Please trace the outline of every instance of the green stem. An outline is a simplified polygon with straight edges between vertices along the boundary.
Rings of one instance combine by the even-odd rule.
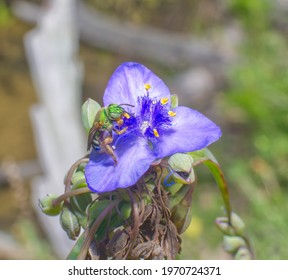
[[[247,248],[251,254],[252,261],[254,258],[255,260],[255,253],[250,241],[248,237],[244,235],[240,235],[241,239],[242,237],[245,242],[247,247]]]
[[[95,234],[99,227],[102,222],[111,210],[119,204],[120,200],[115,200],[117,201],[112,202],[98,217],[92,225],[90,228],[89,226],[85,229],[84,236],[85,236],[84,239],[81,249],[77,258],[79,260],[83,260],[85,259],[90,245],[93,239]]]
[[[65,186],[65,193],[70,191],[70,187],[72,182],[72,177],[75,171],[81,163],[88,162],[89,160],[89,158],[87,158],[87,154],[85,157],[81,158],[74,163],[69,170],[66,177],[64,182]]]
[[[207,161],[203,163],[209,168],[217,183],[220,189],[221,194],[224,201],[225,206],[227,214],[229,224],[231,225],[231,214],[232,210],[230,200],[229,189],[223,172],[219,164],[216,163],[210,160]]]
[[[83,187],[75,190],[68,191],[58,197],[54,200],[53,201],[53,207],[55,207],[59,205],[62,201],[66,200],[71,197],[74,196],[90,192],[92,191],[87,187]]]
[[[139,216],[139,208],[137,200],[133,194],[133,192],[128,189],[128,194],[130,198],[132,206],[133,220],[133,224],[131,237],[131,241],[128,249],[125,255],[125,258],[126,260],[129,254],[132,250],[137,238],[137,236],[139,232],[140,223]]]
[[[194,161],[192,166],[196,166],[202,163],[204,163],[210,170],[210,171],[214,177],[217,184],[221,193],[222,197],[224,201],[225,207],[227,214],[229,224],[231,225],[231,214],[232,210],[230,202],[230,198],[228,185],[225,178],[224,174],[219,164],[214,156],[210,150],[206,148],[203,149],[198,151],[197,151],[189,153],[192,157]]]
[[[204,158],[204,159],[197,161],[194,166],[196,166],[202,163],[208,167],[214,178],[220,190],[224,203],[227,214],[229,224],[232,225],[231,220],[232,207],[231,207],[229,190],[228,185],[223,172],[219,164],[216,162],[208,158]]]

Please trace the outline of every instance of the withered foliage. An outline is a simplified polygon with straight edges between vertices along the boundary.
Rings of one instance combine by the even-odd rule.
[[[169,208],[169,194],[164,190],[159,182],[159,176],[158,179],[154,179],[153,185],[148,181],[143,181],[117,195],[126,196],[126,200],[130,201],[131,209],[131,213],[128,218],[121,223],[121,225],[114,227],[112,222],[108,217],[111,213],[107,215],[105,222],[106,229],[106,233],[101,239],[97,239],[97,233],[88,247],[86,259],[115,259],[119,260],[130,259],[160,260],[165,259],[175,259],[180,252],[181,239],[174,224],[171,219],[171,214]],[[117,215],[121,216],[119,204],[115,207]],[[104,199],[100,195],[99,200]],[[152,174],[150,169],[149,176]],[[115,197],[112,199],[115,201]]]

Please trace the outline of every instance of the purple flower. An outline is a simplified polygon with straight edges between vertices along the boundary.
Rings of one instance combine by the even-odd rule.
[[[127,62],[119,66],[113,74],[109,81],[104,94],[104,107],[112,103],[117,104],[129,104],[135,107],[125,107],[131,116],[131,119],[125,119],[124,126],[127,126],[127,131],[122,135],[113,135],[114,140],[113,144],[118,162],[115,166],[112,157],[105,153],[93,150],[90,155],[90,159],[85,169],[86,180],[89,188],[94,192],[101,193],[131,186],[136,183],[154,161],[171,155],[180,152],[189,152],[201,149],[207,146],[218,139],[221,135],[221,130],[217,125],[200,113],[187,107],[179,106],[170,111],[170,94],[169,90],[162,80],[144,66],[140,64],[132,62]]]

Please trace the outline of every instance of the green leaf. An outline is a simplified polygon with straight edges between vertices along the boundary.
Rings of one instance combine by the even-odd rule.
[[[68,255],[66,259],[69,260],[77,260],[78,258],[78,256],[81,250],[84,240],[84,232],[83,232],[78,239],[72,249]]]
[[[179,234],[183,233],[189,226],[191,222],[192,218],[191,204],[192,202],[192,196],[194,188],[193,185],[184,185],[176,194],[172,196],[170,200],[171,218],[172,221],[175,225]]]
[[[177,205],[172,209],[171,214],[171,220],[175,225],[179,234],[181,234],[186,231],[190,224],[192,219],[192,211],[191,206],[187,207],[188,206],[179,205]]]
[[[99,241],[103,239],[107,233],[108,228],[110,231],[122,225],[124,220],[128,219],[130,217],[131,211],[131,206],[130,202],[122,201],[119,205],[119,209],[120,213],[118,213],[115,209],[111,210],[111,214],[106,217],[102,222],[99,227],[95,235],[96,239]],[[97,220],[99,216],[112,202],[109,200],[102,200],[100,201],[96,201],[91,204],[91,206],[87,209],[88,213],[88,223],[86,223],[90,226]]]
[[[204,163],[210,170],[220,190],[224,203],[228,218],[229,223],[231,223],[231,209],[229,191],[227,183],[222,170],[219,164],[213,154],[206,148],[201,150],[188,153],[192,156],[192,157],[194,161],[193,165],[195,166],[199,164]]]
[[[131,208],[131,204],[130,202],[128,203],[124,201],[120,203],[119,208],[122,215],[123,215],[122,218],[123,219],[125,220],[129,218],[131,214],[132,209]]]
[[[175,205],[176,205],[180,204],[182,199],[184,198],[191,188],[191,185],[182,185],[182,188],[181,186],[175,194],[174,192],[170,198],[169,202],[169,206],[171,210]]]
[[[85,129],[87,133],[88,134],[90,130],[94,123],[95,117],[97,113],[101,107],[95,100],[88,98],[82,106],[81,114],[82,118],[82,122]]]
[[[110,200],[97,200],[90,204],[90,205],[88,209],[87,208],[88,216],[88,225],[91,226],[94,222],[105,209],[111,202]]]
[[[93,202],[87,210],[88,214],[87,222],[87,226],[91,227],[96,220],[97,220],[99,216],[112,202],[109,200],[97,200]],[[95,236],[97,240],[101,240],[104,236],[106,232],[106,229],[108,222],[110,216],[111,219],[111,215],[110,215],[106,218],[105,218],[99,226],[96,232]]]
[[[216,159],[212,153],[208,148],[205,148],[203,149],[188,153],[189,154],[192,156],[193,160],[193,165],[195,166],[208,160],[209,160],[217,164],[218,164],[217,160]]]

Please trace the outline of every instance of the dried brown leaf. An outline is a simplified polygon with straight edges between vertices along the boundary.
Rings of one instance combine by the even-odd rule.
[[[163,244],[162,244],[165,255],[167,258],[172,260],[176,258],[177,254],[180,252],[180,248],[181,240],[177,232],[177,230],[174,224],[169,220],[167,226],[165,235],[163,240]]]
[[[106,247],[108,256],[113,258],[114,259],[123,259],[125,255],[126,250],[129,242],[130,236],[125,229],[120,229],[116,230],[113,236],[108,243]]]

